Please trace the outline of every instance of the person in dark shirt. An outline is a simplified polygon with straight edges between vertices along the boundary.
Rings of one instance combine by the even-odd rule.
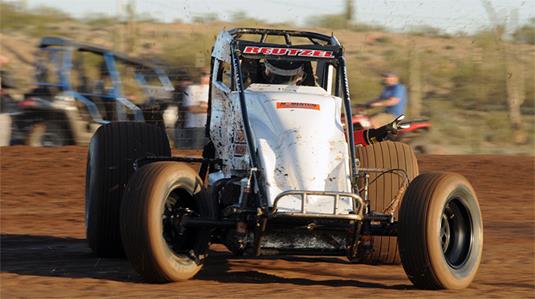
[[[380,107],[384,107],[383,111],[374,115],[370,118],[372,127],[377,128],[391,122],[405,112],[407,104],[407,93],[406,88],[403,84],[399,82],[399,76],[393,72],[388,72],[383,74],[383,82],[385,86],[379,97],[370,102],[367,103],[367,107],[371,108]]]

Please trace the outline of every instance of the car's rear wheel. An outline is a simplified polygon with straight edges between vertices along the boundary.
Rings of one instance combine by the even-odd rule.
[[[121,200],[128,180],[134,171],[133,164],[136,159],[148,156],[170,156],[170,150],[168,140],[164,131],[154,126],[143,123],[125,122],[118,122],[101,126],[92,137],[88,151],[86,175],[86,205],[85,209],[86,221],[86,237],[90,247],[95,254],[100,257],[117,257],[124,256],[119,229],[119,216]]]
[[[410,147],[406,144],[397,142],[386,141],[373,144],[368,147],[357,147],[357,156],[360,162],[360,168],[367,168],[397,169],[405,171],[410,181],[417,176],[419,171],[416,157]],[[371,210],[377,212],[386,212],[393,211],[395,220],[398,216],[398,210],[400,203],[396,204],[392,202],[405,182],[405,178],[398,173],[400,172],[385,173],[383,176],[376,172],[370,172],[369,182],[370,183],[368,192]],[[376,264],[400,264],[400,259],[398,250],[397,237],[393,236],[363,236],[360,249],[360,253],[365,253],[353,261],[358,262]],[[363,188],[363,181],[359,187]]]
[[[202,181],[194,170],[185,164],[173,162],[156,162],[145,166],[138,170],[132,177],[128,185],[121,208],[121,231],[125,252],[128,259],[137,271],[149,282],[167,282],[187,280],[195,275],[200,269],[209,246],[210,236],[210,227],[186,227],[182,222],[185,217],[197,217],[201,216],[215,219],[216,209],[202,187]]]
[[[427,173],[419,176],[412,182],[408,189],[400,209],[399,232],[399,247],[402,264],[408,277],[417,287],[427,289],[461,289],[467,287],[475,277],[481,259],[483,243],[483,227],[481,214],[475,193],[469,182],[463,177],[457,174],[449,173]]]

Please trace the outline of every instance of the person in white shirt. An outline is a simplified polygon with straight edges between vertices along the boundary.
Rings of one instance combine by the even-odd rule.
[[[205,133],[205,126],[207,121],[208,101],[209,85],[210,79],[208,69],[201,70],[201,75],[199,84],[195,84],[191,85],[185,89],[184,94],[183,107],[185,110],[185,122],[182,136],[183,138],[181,148],[202,148],[206,142]]]
[[[184,98],[184,106],[186,109],[185,128],[193,128],[204,127],[206,123],[207,118],[208,102],[209,80],[209,75],[203,73],[201,79],[200,84],[195,84],[190,86],[186,88]]]

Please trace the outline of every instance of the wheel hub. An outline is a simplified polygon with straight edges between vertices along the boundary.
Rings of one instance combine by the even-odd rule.
[[[182,207],[181,204],[180,198],[174,195],[170,195],[165,204],[162,216],[163,232],[163,236],[170,249],[177,253],[183,253],[183,251],[187,251],[189,246],[185,240],[187,240],[189,236],[186,228],[181,225],[182,219],[184,216],[193,214],[192,210],[186,207]]]
[[[469,214],[466,207],[461,202],[459,199],[451,198],[444,207],[441,217],[441,223],[439,235],[441,245],[444,257],[449,265],[453,268],[461,268],[467,259],[468,259],[472,245],[473,228]]]
[[[451,235],[450,226],[448,220],[448,218],[444,212],[442,216],[440,235],[440,238],[443,252],[445,253],[450,243],[450,239]]]

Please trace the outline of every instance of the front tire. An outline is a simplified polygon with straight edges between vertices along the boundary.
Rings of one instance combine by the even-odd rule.
[[[469,182],[463,177],[457,174],[449,173],[427,173],[417,177],[410,185],[406,193],[400,209],[399,232],[399,248],[402,264],[408,277],[416,287],[426,289],[459,289],[466,288],[473,280],[480,264],[483,244],[483,225],[479,205],[473,189]]]
[[[141,168],[134,174],[129,182],[121,207],[121,234],[127,258],[133,266],[147,281],[160,283],[187,280],[194,276],[201,268],[209,246],[210,238],[210,229],[206,227],[196,228],[181,226],[181,219],[185,216],[193,217],[202,216],[214,219],[216,214],[215,206],[210,204],[210,198],[205,192],[202,186],[202,181],[194,170],[185,164],[174,162],[155,162]]]

